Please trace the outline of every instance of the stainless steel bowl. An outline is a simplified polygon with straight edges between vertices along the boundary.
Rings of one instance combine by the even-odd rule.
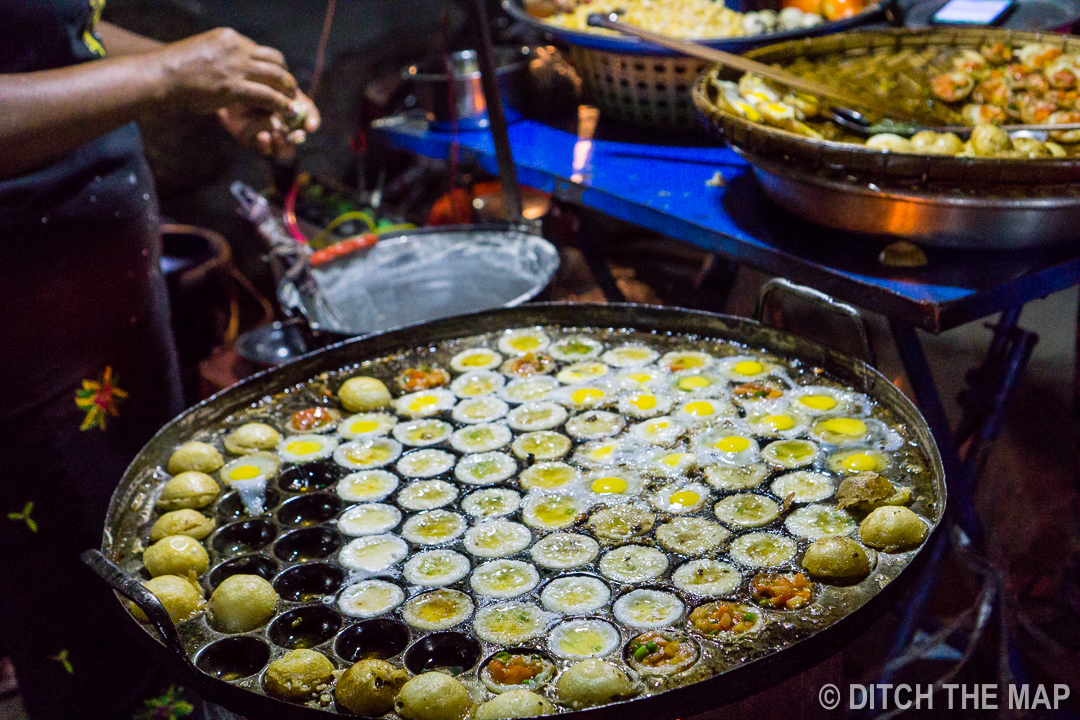
[[[481,84],[477,55],[474,50],[462,50],[446,56],[435,56],[402,70],[402,77],[412,83],[419,107],[425,111],[434,129],[448,129],[456,123],[459,130],[485,129],[489,125],[486,103]],[[496,48],[496,73],[500,92],[508,122],[520,119],[528,72],[529,49],[523,48]]]

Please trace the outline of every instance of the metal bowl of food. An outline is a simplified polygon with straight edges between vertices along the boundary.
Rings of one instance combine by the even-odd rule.
[[[583,718],[673,718],[713,709],[787,678],[835,652],[883,613],[916,574],[945,510],[946,490],[940,456],[924,419],[896,387],[871,367],[816,343],[745,319],[675,309],[625,305],[536,305],[450,318],[338,344],[246,380],[184,413],[157,434],[129,467],[114,494],[95,568],[143,607],[163,633],[200,692],[239,713],[260,718],[325,718],[352,713],[408,720],[558,713]]]

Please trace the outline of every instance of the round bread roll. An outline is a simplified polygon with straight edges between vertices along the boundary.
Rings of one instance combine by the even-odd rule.
[[[632,697],[638,693],[638,689],[626,674],[614,665],[597,659],[587,659],[571,666],[561,675],[556,685],[557,694],[560,702],[574,709],[579,709],[608,703]]]
[[[332,662],[323,654],[309,649],[296,649],[288,652],[268,665],[263,681],[264,686],[270,694],[287,699],[302,700],[319,691],[326,689],[332,681],[335,668]]]
[[[351,666],[338,680],[335,686],[335,697],[338,704],[352,712],[365,717],[380,717],[394,710],[394,698],[408,678],[407,673],[382,660],[374,659],[364,659]]]
[[[200,541],[208,536],[215,526],[215,521],[192,509],[182,509],[164,513],[154,524],[151,529],[150,541],[156,542],[167,536],[184,535]]]
[[[174,624],[178,624],[194,616],[205,607],[205,600],[197,586],[186,578],[173,575],[162,575],[144,582],[145,587],[155,595],[169,614]],[[147,622],[149,618],[133,603],[129,603],[133,614],[140,622]]]
[[[169,511],[181,509],[197,509],[205,507],[213,502],[220,492],[220,487],[214,479],[206,473],[198,471],[185,471],[172,478],[164,487],[157,503],[158,508],[164,511]]]
[[[912,510],[901,506],[884,506],[873,510],[862,522],[859,527],[859,537],[868,546],[887,552],[895,552],[917,546],[922,542],[927,533],[927,526]]]
[[[264,423],[253,422],[241,425],[226,436],[223,442],[226,450],[235,455],[243,455],[265,450],[274,450],[281,439],[280,433],[273,427]]]
[[[188,471],[195,471],[209,474],[221,468],[224,464],[224,460],[221,454],[214,446],[207,443],[192,441],[182,445],[175,450],[170,457],[167,464],[167,470],[169,474],[174,475]]]
[[[526,718],[554,714],[555,708],[553,704],[545,698],[531,691],[523,689],[514,689],[501,694],[480,706],[475,713],[476,720],[500,720],[516,718]]]
[[[451,676],[438,672],[428,672],[413,678],[403,685],[394,702],[394,708],[399,715],[407,720],[464,720],[469,713],[472,703],[471,696],[463,684]]]
[[[212,592],[208,607],[211,624],[217,630],[227,633],[243,633],[257,628],[268,622],[274,614],[279,598],[271,584],[260,576],[255,575],[237,574],[227,578]]]
[[[198,577],[209,568],[209,558],[205,549],[197,540],[185,535],[165,536],[146,549],[143,554],[143,563],[152,577],[164,575],[175,575],[183,577],[191,573]]]
[[[826,580],[853,581],[866,577],[871,569],[869,557],[864,549],[855,541],[846,537],[827,537],[815,541],[808,547],[801,564],[813,577]]]
[[[384,407],[391,402],[391,394],[383,382],[375,378],[361,376],[351,378],[344,383],[339,390],[338,394],[341,404],[347,411],[355,413],[373,410]]]

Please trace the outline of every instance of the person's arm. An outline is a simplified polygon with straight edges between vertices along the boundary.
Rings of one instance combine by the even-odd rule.
[[[139,116],[162,103],[177,104],[199,112],[213,112],[228,106],[254,107],[268,114],[289,115],[297,92],[296,82],[286,69],[281,52],[264,47],[229,29],[214,30],[140,55],[102,59],[60,69],[18,74],[0,74],[0,178],[12,177],[53,162],[79,146]]]
[[[96,32],[110,57],[117,57],[147,54],[161,49],[165,43],[131,32],[116,25],[106,22],[102,22],[97,25]]]

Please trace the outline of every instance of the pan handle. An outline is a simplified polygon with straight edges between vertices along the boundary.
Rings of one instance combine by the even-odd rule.
[[[82,553],[81,558],[86,565],[103,579],[115,591],[129,599],[139,607],[158,631],[165,645],[186,660],[188,659],[172,619],[158,598],[142,584],[122,571],[118,566],[97,549],[91,549]]]
[[[876,357],[870,339],[866,320],[857,309],[849,304],[841,302],[823,292],[804,286],[796,284],[782,278],[773,278],[762,286],[754,313],[754,319],[765,324],[773,324],[766,321],[769,298],[777,293],[787,293],[828,311],[849,318],[854,326],[865,360],[872,366],[876,366]]]

